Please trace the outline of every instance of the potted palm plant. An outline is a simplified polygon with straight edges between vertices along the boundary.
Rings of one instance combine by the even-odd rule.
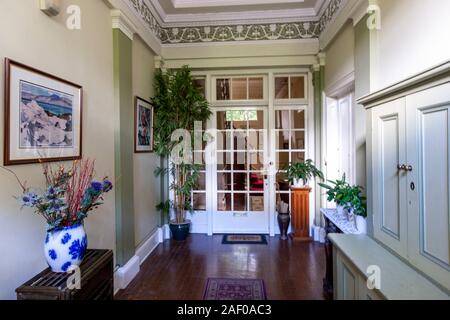
[[[199,165],[192,164],[192,156],[184,154],[191,148],[179,149],[180,142],[191,144],[193,141],[181,141],[193,136],[195,122],[206,122],[211,115],[208,102],[193,82],[190,69],[185,66],[178,70],[170,70],[166,72],[158,70],[155,76],[155,96],[152,100],[155,110],[154,136],[155,140],[155,152],[160,156],[170,161],[168,167],[155,169],[155,174],[159,176],[168,174],[172,177],[172,182],[169,187],[173,194],[172,199],[159,204],[156,208],[169,215],[169,224],[174,240],[185,240],[189,233],[191,223],[186,217],[187,211],[192,211],[191,202],[191,192],[194,188],[199,176]],[[181,128],[190,135],[177,139],[172,139],[173,133]]]
[[[309,159],[304,162],[293,164],[288,167],[287,174],[289,183],[293,184],[294,187],[303,187],[307,186],[309,181],[313,178],[319,178],[323,180],[324,177],[322,172],[317,168],[312,160]]]

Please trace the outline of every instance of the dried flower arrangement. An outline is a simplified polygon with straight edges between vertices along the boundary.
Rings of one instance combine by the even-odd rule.
[[[24,193],[18,199],[24,207],[34,208],[36,213],[42,216],[47,221],[48,227],[48,232],[81,224],[91,211],[102,204],[104,194],[110,191],[113,187],[112,183],[106,177],[99,181],[93,179],[95,160],[88,160],[74,161],[68,168],[62,164],[57,166],[52,166],[46,163],[42,165],[44,174],[46,181],[46,189],[43,191],[33,191],[26,186],[26,182],[21,182],[15,173],[9,169],[3,168],[13,174],[16,178]]]

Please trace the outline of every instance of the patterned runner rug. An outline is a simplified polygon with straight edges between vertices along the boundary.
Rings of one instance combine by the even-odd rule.
[[[231,279],[209,278],[208,279],[204,295],[204,300],[266,300],[267,298],[264,281],[259,279]]]
[[[225,234],[222,240],[222,244],[262,244],[267,245],[268,243],[265,235],[245,235],[229,234]]]

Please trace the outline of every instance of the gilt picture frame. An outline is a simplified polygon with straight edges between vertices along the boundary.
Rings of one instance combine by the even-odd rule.
[[[5,63],[5,101],[4,146],[4,166],[47,162],[76,160],[82,158],[82,118],[83,90],[81,86],[58,77],[6,58]]]
[[[135,153],[150,153],[154,152],[154,134],[153,130],[154,118],[154,108],[152,103],[140,97],[136,96],[135,98],[134,131]]]

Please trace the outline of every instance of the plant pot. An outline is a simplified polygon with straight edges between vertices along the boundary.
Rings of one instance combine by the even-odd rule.
[[[304,180],[303,179],[299,179],[298,178],[294,179],[293,187],[294,186],[296,188],[302,188],[306,187],[306,184]]]
[[[353,209],[348,209],[345,211],[344,209],[344,212],[346,212],[348,220],[348,221],[353,222],[355,223],[355,227],[356,225],[356,215],[354,213]]]
[[[367,234],[367,219],[361,216],[356,216],[355,223],[356,229],[362,234]]]
[[[171,229],[172,238],[177,241],[182,241],[186,240],[188,236],[190,231],[191,221],[187,220],[186,221],[182,223],[178,223],[175,221],[171,221],[169,225],[170,231]]]
[[[342,205],[337,205],[336,210],[337,208],[337,214],[341,216],[342,216],[346,214],[345,211],[346,211]]]
[[[291,219],[289,214],[279,213],[277,218],[280,230],[280,239],[283,240],[288,240],[288,230],[290,223],[290,221]]]
[[[82,224],[72,226],[58,229],[47,233],[44,246],[46,260],[53,272],[59,272],[57,273],[67,272],[71,266],[79,266],[82,262],[87,249],[87,236]]]

